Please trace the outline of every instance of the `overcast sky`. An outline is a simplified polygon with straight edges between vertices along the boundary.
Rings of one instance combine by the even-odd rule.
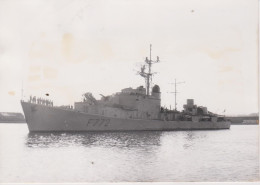
[[[160,57],[161,62],[153,66],[153,71],[158,72],[153,78],[153,83],[160,86],[162,94],[162,106],[174,107],[174,94],[168,93],[174,91],[174,86],[170,84],[176,79],[184,83],[178,86],[178,107],[180,111],[187,98],[194,98],[197,105],[207,106],[209,110],[221,114],[225,109],[227,114],[247,114],[259,111],[257,105],[258,99],[257,94],[258,44],[258,0],[252,0],[103,0],[20,0],[0,0],[0,111],[22,111],[19,101],[21,97],[21,90],[23,86],[25,96],[32,95],[44,97],[45,92],[49,94],[55,105],[70,104],[81,100],[81,95],[85,92],[91,92],[99,100],[101,94],[107,95],[117,92],[126,87],[136,87],[144,84],[144,79],[136,75],[146,56],[149,56],[149,45],[152,44],[152,58]]]

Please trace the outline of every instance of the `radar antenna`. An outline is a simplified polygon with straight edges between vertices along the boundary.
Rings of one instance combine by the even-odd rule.
[[[152,75],[156,73],[152,73],[151,70],[152,64],[157,63],[160,61],[158,56],[157,55],[157,59],[153,61],[152,59],[151,61],[151,54],[152,46],[150,43],[150,58],[146,57],[145,62],[148,66],[148,72],[145,72],[146,66],[147,65],[143,65],[141,68],[141,71],[138,71],[138,74],[144,78],[145,78],[146,88],[146,94],[149,95],[150,95],[150,88],[152,81]]]

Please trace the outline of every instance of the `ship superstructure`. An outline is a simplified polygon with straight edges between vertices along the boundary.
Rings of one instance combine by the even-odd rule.
[[[138,73],[140,76],[144,77],[145,81],[146,87],[140,86],[135,89],[131,88],[131,87],[120,90],[122,91],[109,96],[100,95],[103,97],[99,100],[96,100],[91,93],[84,93],[82,102],[75,102],[74,107],[75,105],[75,110],[87,113],[93,114],[97,114],[110,117],[114,117],[128,119],[161,119],[159,114],[161,109],[161,94],[159,85],[154,85],[150,93],[150,89],[152,82],[152,75],[155,73],[152,73],[152,64],[160,62],[158,56],[156,61],[151,61],[151,44],[150,47],[150,60],[146,56],[145,63],[148,65],[143,65]],[[148,71],[145,70],[146,66],[148,66]]]

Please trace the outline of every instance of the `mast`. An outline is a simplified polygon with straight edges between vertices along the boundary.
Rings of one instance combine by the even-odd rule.
[[[145,62],[148,66],[148,72],[145,72],[145,69],[146,65],[144,65],[141,67],[141,71],[138,72],[140,76],[144,77],[145,78],[146,88],[146,95],[150,95],[150,89],[152,81],[152,75],[155,73],[152,73],[151,66],[152,68],[152,64],[157,63],[159,62],[159,58],[157,55],[157,59],[153,61],[151,58],[152,45],[150,43],[150,58],[146,57]]]
[[[177,109],[177,92],[178,94],[177,89],[177,84],[186,83],[184,82],[178,82],[177,83],[176,78],[174,83],[170,83],[175,85],[175,91],[174,92],[170,92],[170,93],[174,93],[175,95],[175,112]]]
[[[151,52],[152,46],[150,43],[150,60],[148,61],[147,59],[146,62],[148,64],[149,68],[148,67],[149,71],[147,77],[147,86],[146,84],[147,88],[147,95],[149,95],[150,91],[149,93],[150,87],[151,80],[150,82],[151,77],[150,79],[151,73]]]

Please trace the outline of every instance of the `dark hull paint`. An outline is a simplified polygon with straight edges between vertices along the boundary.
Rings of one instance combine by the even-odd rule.
[[[152,120],[130,119],[122,119],[118,118],[106,117],[100,115],[96,115],[79,112],[72,110],[64,109],[55,107],[51,107],[42,105],[25,102],[21,102],[27,124],[30,132],[37,132],[60,131],[125,131],[159,131],[182,130],[205,130],[226,129],[230,129],[230,122],[225,121],[221,122],[213,122],[205,121],[201,122],[183,121],[170,121]]]

